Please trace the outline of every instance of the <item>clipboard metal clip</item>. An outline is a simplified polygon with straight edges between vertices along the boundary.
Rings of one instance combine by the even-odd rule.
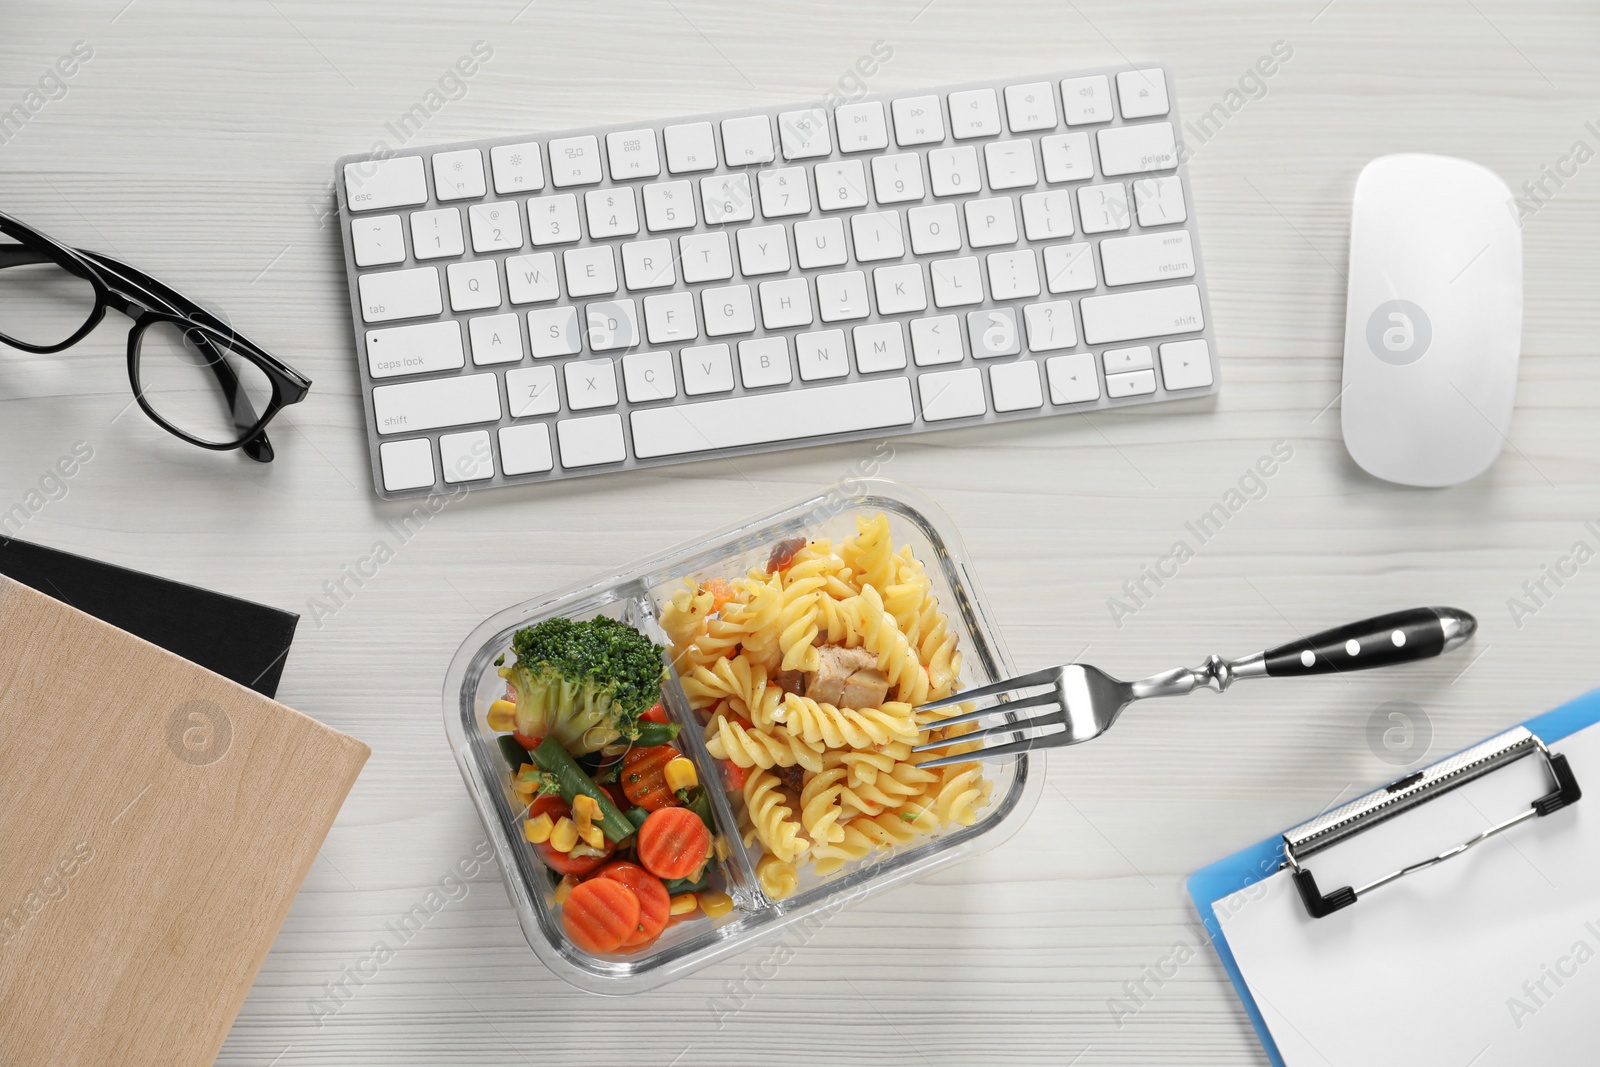
[[[1402,778],[1283,833],[1285,864],[1292,871],[1296,887],[1311,918],[1320,918],[1355,903],[1358,898],[1379,887],[1462,854],[1479,843],[1529,819],[1553,813],[1580,800],[1582,793],[1565,755],[1552,753],[1540,738],[1521,725]],[[1302,865],[1309,856],[1534,752],[1543,756],[1553,785],[1552,791],[1534,800],[1526,810],[1441,853],[1402,868],[1360,887],[1344,886],[1325,894],[1318,889],[1313,873]]]

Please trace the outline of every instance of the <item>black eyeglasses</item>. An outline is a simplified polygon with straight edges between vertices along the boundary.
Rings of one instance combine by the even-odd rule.
[[[134,320],[128,339],[128,371],[135,398],[147,415],[165,430],[190,443],[212,450],[240,449],[257,462],[271,462],[274,454],[264,428],[283,407],[303,401],[312,382],[233,330],[214,315],[152,277],[107,256],[66,246],[0,211],[0,342],[32,353],[57,353],[77,343],[99,324],[110,307]]]

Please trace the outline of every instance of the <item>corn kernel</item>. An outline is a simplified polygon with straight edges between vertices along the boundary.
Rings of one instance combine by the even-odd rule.
[[[733,905],[732,899],[724,892],[713,890],[708,890],[697,894],[697,902],[702,911],[709,917],[718,918],[731,912]]]
[[[593,849],[603,849],[605,841],[602,829],[597,825],[591,825],[585,828],[580,829],[580,838]]]
[[[556,887],[554,893],[554,902],[558,905],[563,904],[577,883],[576,879],[569,875],[563,877]]]
[[[546,843],[550,838],[555,825],[548,813],[524,821],[524,835],[527,841],[534,844]]]
[[[675,793],[679,790],[691,788],[699,784],[695,766],[689,759],[679,756],[667,762],[663,769],[663,776],[668,790]]]
[[[578,834],[576,824],[569,818],[564,816],[555,823],[548,842],[552,848],[561,853],[569,853],[578,841]]]
[[[678,916],[689,914],[699,907],[695,893],[684,893],[671,897],[669,915]]]
[[[599,815],[599,805],[590,795],[580,793],[574,796],[572,808],[575,815],[592,820]]]
[[[721,835],[717,835],[713,840],[713,853],[719,861],[726,861],[731,853],[731,848],[726,838]]]
[[[488,725],[491,730],[502,732],[513,731],[516,727],[516,704],[503,700],[495,700],[491,705],[488,711],[487,718]]]

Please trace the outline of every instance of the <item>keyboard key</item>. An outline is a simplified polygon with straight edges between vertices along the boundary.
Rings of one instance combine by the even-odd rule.
[[[1097,283],[1091,246],[1085,243],[1048,246],[1044,250],[1045,277],[1047,289],[1052,293],[1073,292],[1094,289]]]
[[[1105,350],[1102,354],[1102,366],[1107,375],[1135,370],[1148,369],[1153,367],[1153,355],[1150,346],[1136,346],[1125,348]]]
[[[1194,276],[1195,268],[1190,235],[1187,229],[1119,238],[1108,238],[1099,243],[1103,271],[1107,286],[1115,286]]]
[[[1005,90],[1008,123],[1011,131],[1015,133],[1054,128],[1057,124],[1054,90],[1048,81],[1007,86]]]
[[[865,275],[861,270],[816,276],[816,283],[820,317],[825,323],[865,318],[870,313]]]
[[[502,472],[508,476],[546,472],[553,469],[553,463],[548,426],[542,423],[503,427],[498,432]]]
[[[1127,373],[1106,373],[1106,392],[1108,397],[1113,399],[1153,393],[1156,387],[1154,371],[1146,369]]]
[[[1085,403],[1099,399],[1101,393],[1093,353],[1077,353],[1069,355],[1051,357],[1046,360],[1046,370],[1049,383],[1051,403],[1059,405]]]
[[[554,139],[549,142],[549,150],[552,184],[558,188],[599,183],[603,179],[598,140],[593,134],[573,137]]]
[[[853,332],[857,371],[866,374],[905,369],[907,362],[903,330],[899,322],[889,321],[854,327]]]
[[[998,301],[1035,297],[1041,293],[1036,256],[1031,248],[990,254],[986,258],[991,297]]]
[[[531,198],[527,201],[530,238],[533,245],[538,246],[577,242],[582,236],[579,223],[577,200],[575,194],[559,194],[545,197]]]
[[[918,377],[918,388],[923,420],[932,422],[984,415],[987,410],[984,395],[981,369],[974,367],[957,370],[924,373]]]
[[[891,210],[880,212],[864,212],[850,217],[852,236],[856,259],[861,263],[902,257],[905,251],[899,212]]]
[[[1039,366],[1034,360],[1024,359],[1017,362],[997,364],[990,367],[990,388],[995,412],[1005,412],[1037,409],[1044,405]]]
[[[927,306],[927,297],[920,263],[908,263],[874,269],[873,275],[879,314],[892,315],[925,310]]]
[[[839,105],[835,111],[835,119],[838,129],[838,138],[841,152],[848,153],[883,149],[887,147],[888,135],[883,106],[879,101]]]
[[[443,310],[437,267],[413,269],[360,275],[357,283],[364,322],[371,323],[437,315]]]
[[[1033,352],[1052,351],[1076,346],[1077,341],[1071,301],[1061,300],[1026,305],[1023,309],[1028,338],[1028,349]]]
[[[380,160],[366,160],[346,164],[343,171],[347,203],[352,212],[424,204],[428,198],[422,158],[418,156],[403,156]]]
[[[1140,70],[1119,72],[1116,77],[1119,102],[1124,120],[1167,115],[1169,110],[1168,96],[1163,72],[1159,67]]]
[[[499,307],[502,301],[499,282],[498,261],[490,259],[451,264],[446,268],[452,309],[456,311],[482,310]]]
[[[814,381],[848,376],[850,370],[844,332],[838,329],[804,333],[796,335],[795,344],[800,376],[803,381]]]
[[[1029,193],[1021,197],[1025,236],[1031,241],[1053,240],[1071,236],[1075,233],[1072,216],[1069,191],[1057,191]]]
[[[755,328],[754,315],[749,285],[736,285],[702,289],[702,309],[706,325],[706,335],[713,337],[752,332]]]
[[[796,390],[786,390],[696,403],[650,408],[631,413],[635,454],[642,458],[681,455],[908,425],[914,420],[909,382],[903,377],[891,376],[878,379]]]
[[[984,298],[980,275],[979,261],[975,256],[934,261],[929,265],[935,306],[943,308],[981,303]]]
[[[964,205],[967,224],[969,246],[975,248],[1011,244],[1017,242],[1017,231],[1014,201],[1009,196],[968,201]]]
[[[602,239],[619,236],[630,236],[639,233],[639,224],[634,190],[630,187],[589,191],[585,195],[585,205],[591,239]]]
[[[408,326],[366,331],[365,338],[369,373],[374,379],[463,368],[465,361],[460,327],[457,322],[449,320]]]
[[[784,112],[778,116],[778,126],[784,157],[789,160],[828,156],[832,150],[826,108],[813,108],[808,110]]]
[[[478,366],[506,363],[520,362],[524,355],[520,320],[516,312],[475,318],[468,323],[474,364]]]
[[[1080,132],[1048,136],[1041,139],[1040,148],[1046,182],[1055,183],[1093,178],[1095,173],[1088,135]]]
[[[939,97],[934,95],[896,99],[892,103],[896,143],[902,147],[941,142],[945,137],[944,126]]]
[[[913,359],[917,366],[922,367],[960,362],[964,359],[958,316],[944,315],[910,320],[910,329]]]
[[[414,254],[418,260],[459,256],[465,252],[464,239],[459,209],[453,207],[412,213],[410,217]]]
[[[674,398],[677,392],[672,366],[672,355],[667,350],[628,354],[622,358],[624,384],[627,398],[630,403],[643,403]]]
[[[762,170],[758,174],[758,186],[763,216],[769,218],[808,214],[812,210],[804,166]]]
[[[555,367],[547,365],[509,370],[505,376],[509,411],[511,418],[519,418],[558,413],[560,406]]]
[[[692,396],[731,391],[734,387],[733,371],[730,348],[727,344],[720,343],[709,345],[683,348],[680,353],[685,393]]]
[[[700,179],[702,210],[706,222],[711,225],[752,219],[754,211],[749,176],[745,173],[710,176]]]
[[[1207,341],[1202,338],[1161,344],[1159,348],[1163,383],[1168,391],[1207,387],[1214,384]]]
[[[631,348],[638,344],[640,339],[635,301],[629,299],[625,300],[589,303],[585,306],[586,340],[591,351],[599,352]]]
[[[444,435],[439,438],[440,460],[445,483],[452,484],[491,479],[495,472],[488,430],[478,430]]]
[[[747,276],[787,272],[791,268],[786,230],[781,224],[772,226],[746,227],[736,232],[741,272]]]
[[[444,201],[483,197],[487,191],[481,151],[477,149],[437,153],[431,158],[437,199]]]
[[[1108,122],[1113,118],[1109,81],[1104,74],[1063,80],[1061,86],[1064,121],[1070,126]]]
[[[575,297],[615,293],[618,288],[614,255],[609,245],[597,245],[567,250],[562,254],[568,295]]]
[[[1080,216],[1084,233],[1089,234],[1129,229],[1131,222],[1126,196],[1126,187],[1119,182],[1101,185],[1087,186],[1077,189]]]
[[[469,223],[475,252],[482,253],[519,249],[523,243],[520,214],[516,201],[471,205],[468,210]]]
[[[925,196],[921,157],[914,153],[903,153],[875,157],[871,160],[875,199],[882,204],[919,200]]]
[[[730,279],[733,274],[732,258],[729,240],[725,231],[699,234],[685,235],[679,239],[681,268],[684,281],[691,283]]]
[[[1002,132],[997,97],[994,89],[980,89],[950,93],[948,97],[952,134],[957,139],[961,139],[994,135]]]
[[[805,277],[794,277],[760,283],[758,288],[764,327],[769,330],[793,328],[812,324],[813,319],[809,282]]]
[[[413,440],[383,443],[380,447],[380,459],[385,490],[392,492],[428,487],[435,484],[435,475],[431,442],[427,437]]]
[[[1102,173],[1108,177],[1176,168],[1177,161],[1173,130],[1169,121],[1102,129],[1097,134]]]
[[[607,135],[607,153],[612,180],[617,181],[656,177],[660,172],[660,160],[657,152],[656,135],[654,129],[645,128],[631,131],[612,132]]]
[[[603,358],[588,360],[577,360],[569,362],[563,367],[567,397],[567,407],[572,410],[583,410],[616,405],[618,398],[615,368],[612,360]]]
[[[589,417],[561,420],[557,422],[557,434],[562,466],[569,469],[623,461],[627,457],[620,414],[611,413]]]
[[[406,254],[400,215],[384,216],[356,218],[351,224],[353,253],[357,267],[367,267],[404,262]]]
[[[1204,325],[1198,288],[1192,284],[1083,298],[1080,305],[1085,342],[1092,345],[1117,342],[1201,330]]]
[[[912,208],[907,211],[907,220],[913,252],[919,256],[960,250],[961,236],[957,210],[953,202]]]
[[[373,388],[374,420],[380,435],[417,432],[443,427],[495,421],[502,415],[497,374],[486,373],[381,386]]]
[[[849,259],[842,221],[838,216],[798,222],[793,226],[797,261],[801,269],[813,269],[844,264]]]
[[[536,142],[525,142],[517,144],[496,146],[490,149],[491,165],[496,193],[503,196],[512,194],[541,190],[545,184],[540,143]]]
[[[646,227],[653,231],[660,232],[694,227],[696,223],[691,183],[687,181],[652,183],[643,187]]]
[[[1187,216],[1181,182],[1177,175],[1140,179],[1132,182],[1139,225],[1149,227],[1179,223],[1186,220]]]
[[[538,253],[531,255],[508,257],[505,262],[506,267],[508,296],[512,305],[539,302],[557,299],[560,295],[554,253]]]
[[[934,196],[971,195],[980,190],[982,185],[976,148],[970,144],[949,148],[933,149],[928,156],[931,185]]]
[[[531,355],[537,359],[576,354],[581,350],[581,335],[576,308],[569,306],[527,312],[529,344]]]
[[[722,120],[721,125],[724,159],[729,167],[738,167],[772,162],[775,156],[770,119],[764,114]]]
[[[775,336],[741,341],[738,345],[741,379],[745,388],[750,389],[790,384],[793,374],[789,359],[786,336]]]
[[[997,191],[1035,185],[1038,180],[1032,141],[1020,139],[994,142],[985,145],[985,161],[991,190]]]
[[[708,121],[667,126],[663,132],[669,171],[675,174],[688,173],[715,169],[717,162],[712,126]]]
[[[626,243],[621,246],[625,285],[628,289],[633,290],[668,287],[676,283],[672,245],[669,239],[661,239]]]
[[[865,206],[868,200],[865,170],[860,160],[846,160],[838,162],[816,164],[814,170],[819,208],[824,211]]]
[[[650,343],[660,345],[692,340],[699,336],[694,307],[694,294],[688,291],[647,297],[644,302],[647,334]]]
[[[970,348],[974,356],[979,359],[1018,354],[1021,350],[1020,337],[1015,308],[997,307],[967,313],[967,329]]]

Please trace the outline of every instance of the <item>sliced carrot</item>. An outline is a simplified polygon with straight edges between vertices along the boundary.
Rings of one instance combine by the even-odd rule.
[[[711,835],[704,822],[692,811],[683,807],[670,807],[651,812],[638,832],[636,850],[637,858],[649,872],[665,880],[687,878],[703,865],[711,850]]]
[[[593,953],[615,952],[638,927],[641,908],[639,899],[634,892],[621,882],[606,878],[596,878],[578,884],[571,891],[562,907],[562,925],[572,943],[582,950]]]
[[[662,703],[658,702],[641,715],[642,720],[664,724],[670,721],[667,712]]]
[[[629,950],[643,947],[654,941],[666,926],[671,910],[671,898],[661,880],[637,864],[621,861],[610,864],[599,872],[599,877],[615,880],[628,887],[640,902],[640,917],[634,931],[622,943],[622,949]]]
[[[623,791],[631,803],[651,811],[677,804],[677,800],[667,786],[664,777],[664,766],[673,759],[682,755],[678,750],[669,744],[631,750],[624,756],[619,778]]]

